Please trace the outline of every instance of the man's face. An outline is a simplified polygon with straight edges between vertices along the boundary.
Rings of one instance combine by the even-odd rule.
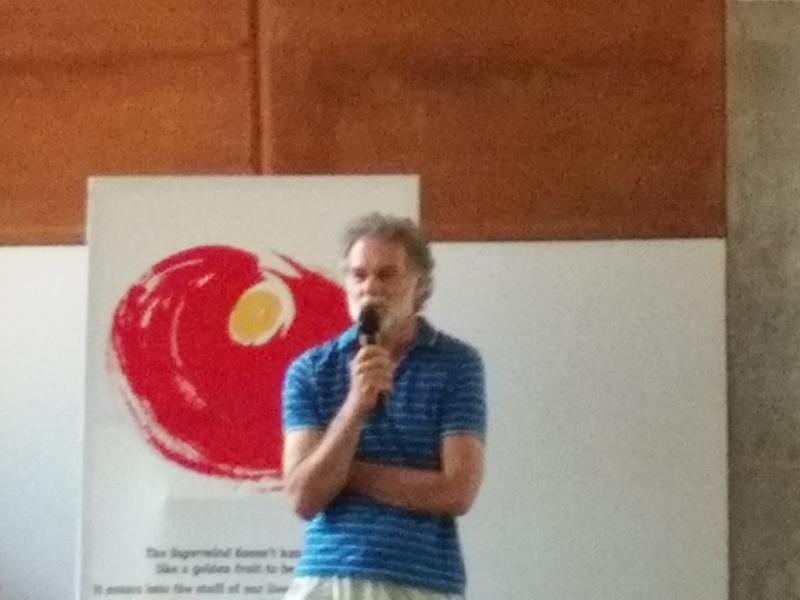
[[[345,277],[345,286],[350,316],[355,321],[365,305],[370,304],[376,307],[381,317],[382,329],[388,330],[400,322],[416,314],[416,302],[419,296],[420,276],[409,262],[404,246],[398,242],[366,237],[355,242],[348,253]]]

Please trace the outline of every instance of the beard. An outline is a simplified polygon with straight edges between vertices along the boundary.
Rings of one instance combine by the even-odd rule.
[[[370,306],[374,308],[379,317],[380,328],[378,333],[379,337],[392,331],[402,323],[416,315],[416,311],[410,306],[403,306],[397,301],[392,302],[384,298],[368,296],[358,299],[348,299],[348,308],[351,319],[355,322],[359,321],[359,316],[366,306]]]

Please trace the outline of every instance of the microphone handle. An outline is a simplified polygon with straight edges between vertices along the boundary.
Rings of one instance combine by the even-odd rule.
[[[386,402],[388,398],[388,395],[386,391],[379,391],[375,406],[375,412],[380,414],[384,411]],[[372,333],[364,335],[364,343],[367,345],[377,344],[377,334]]]

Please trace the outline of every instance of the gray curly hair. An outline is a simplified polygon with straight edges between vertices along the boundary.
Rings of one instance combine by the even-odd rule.
[[[433,274],[434,262],[430,249],[429,242],[418,226],[410,219],[374,212],[359,218],[350,223],[343,234],[341,242],[341,257],[345,266],[351,248],[357,241],[363,238],[371,238],[399,243],[405,248],[407,256],[413,266],[420,276],[420,286],[419,295],[416,302],[416,309],[420,310],[431,296],[433,289]]]

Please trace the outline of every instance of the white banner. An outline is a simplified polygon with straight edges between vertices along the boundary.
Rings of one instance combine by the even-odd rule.
[[[280,389],[285,367],[299,352],[336,334],[349,324],[338,279],[339,237],[349,220],[374,210],[418,219],[418,178],[417,177],[113,177],[92,179],[89,190],[89,298],[80,600],[108,596],[165,598],[262,598],[281,595],[290,581],[302,537],[302,526],[280,494]]]

